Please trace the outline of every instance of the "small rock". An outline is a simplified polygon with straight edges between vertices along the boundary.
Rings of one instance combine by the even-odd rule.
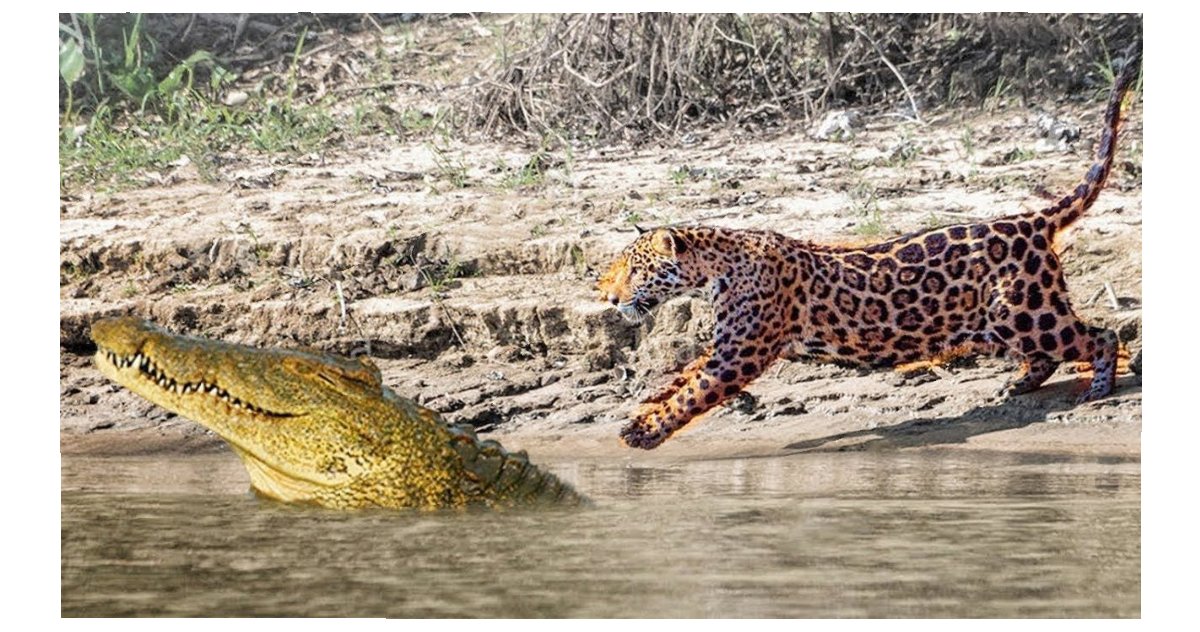
[[[493,348],[487,354],[487,358],[490,362],[503,363],[511,363],[520,360],[520,352],[517,347],[509,345],[502,345]]]
[[[593,351],[588,353],[584,357],[584,366],[587,371],[607,370],[613,368],[615,363],[610,352],[604,351]]]
[[[577,388],[585,388],[602,384],[610,380],[610,375],[601,372],[582,376],[573,381],[573,386]]]
[[[222,100],[223,104],[230,107],[236,107],[242,105],[248,101],[250,95],[243,91],[231,91],[224,96]]]
[[[772,415],[779,416],[794,416],[807,414],[808,411],[804,402],[791,402],[787,397],[779,401]]]
[[[752,205],[757,202],[762,198],[761,194],[752,190],[751,192],[747,192],[739,196],[736,202],[739,205],[747,206]]]
[[[922,366],[911,369],[894,371],[892,376],[889,380],[889,384],[896,387],[907,386],[913,386],[927,383],[941,379],[930,367]]]
[[[1120,325],[1117,330],[1119,341],[1127,343],[1136,340],[1140,332],[1140,319],[1134,318],[1128,320]]]
[[[465,353],[461,353],[457,354],[453,353],[448,353],[443,356],[445,362],[448,365],[455,368],[465,368],[475,364],[475,360],[472,355]]]
[[[758,406],[758,401],[755,396],[748,392],[742,390],[736,397],[733,402],[728,405],[729,408],[743,414],[749,415],[754,413]]]
[[[844,141],[854,137],[858,128],[862,126],[861,115],[854,111],[837,110],[829,112],[816,127],[811,130],[811,134],[816,140]]]
[[[1043,114],[1037,119],[1036,124],[1039,131],[1043,136],[1055,141],[1065,141],[1065,143],[1071,143],[1079,139],[1081,130],[1079,126],[1063,120],[1059,119],[1047,114]]]
[[[414,269],[409,272],[402,274],[399,280],[399,285],[403,290],[411,292],[422,288],[427,285],[427,280],[425,275],[418,269]]]

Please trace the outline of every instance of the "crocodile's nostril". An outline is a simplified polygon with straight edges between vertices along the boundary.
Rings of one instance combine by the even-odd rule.
[[[608,299],[611,304],[615,306],[619,305],[619,298],[614,294],[609,294]]]

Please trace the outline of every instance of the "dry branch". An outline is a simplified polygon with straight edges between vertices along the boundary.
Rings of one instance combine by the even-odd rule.
[[[568,130],[572,136],[637,141],[705,124],[772,126],[792,116],[809,119],[832,107],[886,107],[905,99],[918,121],[923,121],[918,104],[963,97],[964,87],[952,86],[955,76],[971,78],[975,84],[967,98],[983,98],[996,83],[1002,65],[1020,70],[1038,56],[1062,59],[1065,48],[1075,60],[1060,62],[1068,68],[1090,67],[1092,62],[1141,34],[1141,19],[1136,15],[901,14],[640,14],[578,14],[532,18],[526,29],[512,27],[509,32],[521,44],[481,73],[481,79],[457,94],[461,126],[488,135],[518,133],[535,140]],[[1047,82],[1048,74],[1035,64],[1027,74],[1031,82]],[[1082,81],[1064,72],[1057,80]]]

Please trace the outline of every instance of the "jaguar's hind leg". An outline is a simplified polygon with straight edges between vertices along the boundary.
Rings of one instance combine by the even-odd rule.
[[[1007,396],[1024,394],[1037,389],[1056,371],[1061,362],[1045,355],[1038,354],[1023,358],[1021,374],[1001,390],[1001,394]]]
[[[1006,342],[1011,356],[1019,358],[1025,363],[1024,371],[1004,392],[1011,394],[1030,391],[1041,385],[1062,361],[1090,362],[1095,373],[1087,390],[1078,397],[1077,404],[1101,398],[1109,394],[1115,385],[1118,346],[1116,333],[1110,330],[1085,325],[1073,314],[1065,303],[1058,303],[1056,295],[1052,295],[1051,304],[1057,303],[1057,313],[1044,311],[1034,317],[1018,312],[1008,323],[994,324],[994,335]]]
[[[1090,361],[1093,371],[1093,377],[1088,389],[1078,397],[1077,403],[1092,401],[1107,396],[1115,386],[1117,363],[1119,348],[1117,334],[1112,330],[1097,327],[1085,326],[1080,322],[1076,328],[1084,330],[1076,335],[1074,343],[1064,351],[1064,359]]]

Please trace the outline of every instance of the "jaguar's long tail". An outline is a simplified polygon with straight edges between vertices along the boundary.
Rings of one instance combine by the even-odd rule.
[[[1105,126],[1097,149],[1096,160],[1087,173],[1083,182],[1071,193],[1052,206],[1043,209],[1040,213],[1046,219],[1051,233],[1064,229],[1078,219],[1093,203],[1104,185],[1112,167],[1121,115],[1122,105],[1140,67],[1141,51],[1141,42],[1137,41],[1123,52],[1124,64],[1116,81],[1105,112]]]

